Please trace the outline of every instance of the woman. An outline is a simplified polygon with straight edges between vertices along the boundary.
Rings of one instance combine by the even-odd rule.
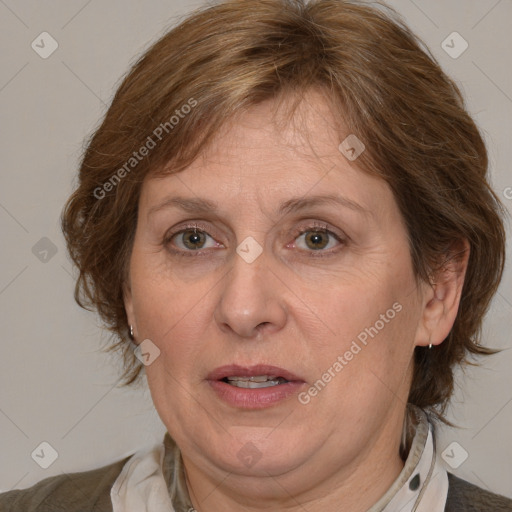
[[[91,139],[81,165],[79,185],[63,211],[63,228],[71,255],[80,271],[75,295],[81,305],[95,307],[111,329],[126,363],[125,385],[136,381],[144,367],[155,408],[167,429],[163,443],[94,471],[47,478],[32,488],[0,495],[1,510],[226,511],[290,510],[404,511],[512,510],[512,501],[474,486],[446,472],[436,456],[435,428],[453,391],[453,369],[470,355],[493,353],[479,343],[478,331],[503,272],[505,239],[501,205],[486,180],[487,156],[484,142],[464,107],[460,91],[391,10],[342,1],[234,0],[196,12],[149,49],[121,84],[100,128]]]

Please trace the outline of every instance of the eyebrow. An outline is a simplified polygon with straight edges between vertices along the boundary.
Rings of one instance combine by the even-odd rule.
[[[306,209],[327,204],[339,205],[365,215],[371,215],[371,211],[365,208],[359,204],[343,196],[329,194],[325,195],[306,196],[292,198],[282,203],[276,211],[278,215],[282,215],[299,212]],[[219,209],[218,204],[205,198],[191,198],[177,196],[167,198],[160,203],[149,210],[148,215],[149,216],[163,209],[174,207],[178,208],[190,213],[216,213]]]

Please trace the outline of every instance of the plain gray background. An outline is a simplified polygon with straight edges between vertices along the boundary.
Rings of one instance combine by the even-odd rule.
[[[67,472],[88,470],[107,464],[163,439],[165,428],[155,412],[148,389],[131,390],[116,388],[119,364],[98,350],[106,338],[95,315],[82,310],[73,302],[73,273],[58,225],[61,209],[72,188],[84,138],[98,125],[120,80],[138,55],[186,13],[203,3],[172,0],[135,1],[108,0],[0,1],[0,37],[3,47],[0,70],[1,148],[0,226],[1,234],[0,304],[2,347],[0,371],[0,491],[25,488],[46,477]],[[394,0],[390,3],[401,13],[414,31],[424,39],[445,70],[463,87],[469,109],[484,132],[490,153],[493,186],[510,211],[512,204],[512,141],[512,81],[511,42],[512,2],[508,0]],[[507,350],[485,361],[484,366],[459,375],[460,388],[455,395],[449,417],[464,429],[443,429],[438,445],[453,462],[468,458],[456,469],[447,465],[450,471],[484,488],[512,497],[512,355],[511,348],[512,284],[509,265],[484,327],[486,344]],[[30,455],[45,441],[57,451],[59,457],[46,469],[41,468]],[[58,44],[57,50],[44,60],[30,45],[47,31]],[[442,48],[445,39],[455,52],[463,48],[463,40],[451,33],[456,32],[469,44],[467,50],[455,59]],[[52,47],[46,35],[45,52]]]

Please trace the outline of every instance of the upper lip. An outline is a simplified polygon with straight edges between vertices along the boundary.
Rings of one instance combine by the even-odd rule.
[[[234,365],[226,365],[217,368],[208,374],[207,380],[221,380],[227,377],[231,377],[238,376],[242,377],[246,376],[248,377],[266,375],[270,376],[281,377],[289,381],[303,381],[303,379],[296,375],[282,368],[270,365],[261,364],[250,366],[242,366],[232,364]]]

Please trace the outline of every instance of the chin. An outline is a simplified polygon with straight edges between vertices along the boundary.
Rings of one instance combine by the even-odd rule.
[[[311,456],[310,451],[314,454],[314,449],[308,450],[304,442],[298,439],[294,439],[289,435],[280,435],[273,429],[266,428],[262,429],[249,428],[245,429],[238,428],[235,436],[228,435],[222,440],[216,441],[212,440],[203,453],[207,453],[217,466],[230,473],[247,476],[277,476],[285,474],[300,466]]]

